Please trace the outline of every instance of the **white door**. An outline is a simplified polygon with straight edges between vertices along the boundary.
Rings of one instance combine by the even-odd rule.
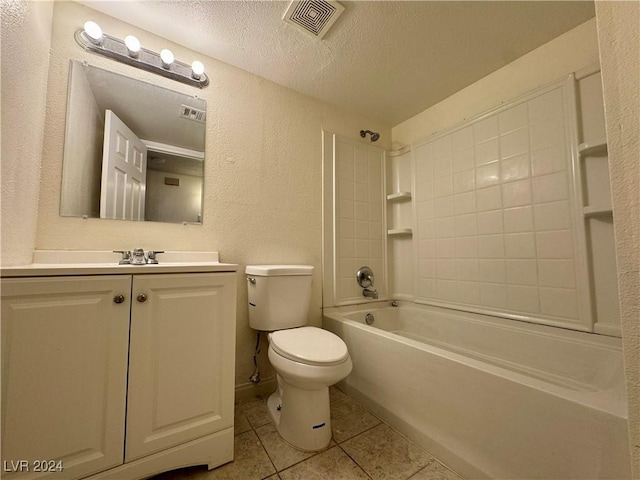
[[[101,189],[100,218],[135,220],[144,220],[145,206],[147,148],[141,140],[110,110],[106,110]]]
[[[123,464],[131,276],[111,276],[59,277],[26,279],[2,279],[2,330],[2,478],[30,479],[44,477],[50,478],[75,479]],[[52,474],[35,471],[35,461],[51,460]]]
[[[234,414],[236,273],[201,273],[197,274],[137,275],[133,279],[130,353],[127,408],[127,436],[125,461],[131,461],[149,454],[232,427]]]

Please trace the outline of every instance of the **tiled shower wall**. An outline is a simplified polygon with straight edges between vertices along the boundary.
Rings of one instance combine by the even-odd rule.
[[[579,322],[575,243],[572,221],[570,158],[567,145],[562,86],[490,115],[415,148],[418,276],[417,300],[474,306],[481,309],[568,322]]]
[[[385,283],[384,258],[383,183],[382,178],[384,153],[382,149],[334,136],[334,165],[336,190],[335,194],[336,238],[335,246],[336,250],[335,295],[336,304],[363,301],[362,290],[356,282],[356,271],[362,266],[368,266],[373,270],[376,281],[374,285],[382,298],[386,293]]]

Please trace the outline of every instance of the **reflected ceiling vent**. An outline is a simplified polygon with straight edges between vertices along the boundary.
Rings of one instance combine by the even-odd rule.
[[[344,7],[336,1],[330,0],[293,0],[284,15],[283,20],[300,30],[316,38],[321,39],[327,32],[344,10]]]
[[[180,115],[181,117],[201,123],[206,123],[206,112],[183,104],[181,106]]]

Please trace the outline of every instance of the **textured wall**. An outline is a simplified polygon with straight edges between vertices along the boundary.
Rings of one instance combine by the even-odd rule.
[[[466,120],[491,109],[503,102],[511,100],[535,88],[560,79],[565,74],[599,63],[595,19],[592,19],[531,52],[426,110],[400,124],[393,127],[392,134],[394,144],[409,145],[434,133],[443,131],[460,124]]]
[[[84,69],[75,67],[71,73],[73,88],[69,90],[68,104],[70,111],[67,121],[66,129],[69,133],[66,138],[65,149],[64,173],[62,182],[61,213],[66,216],[79,216],[86,215],[100,217],[100,193],[105,113],[101,111],[96,101]]]
[[[30,263],[36,238],[40,168],[43,140],[46,92],[53,2],[14,1],[2,1],[1,8],[2,25],[1,70],[2,85],[1,96],[2,163],[1,168],[2,184],[1,202],[2,233],[2,266]]]
[[[47,102],[47,128],[45,133],[37,240],[37,249],[129,249],[139,246],[147,249],[220,251],[221,261],[244,265],[252,263],[302,263],[316,266],[310,314],[311,323],[319,325],[321,321],[322,194],[321,175],[321,128],[357,139],[361,128],[381,131],[381,147],[390,147],[390,128],[367,118],[342,111],[243,71],[197,53],[85,7],[71,2],[55,2]],[[63,152],[69,59],[78,60],[191,95],[195,94],[207,101],[208,116],[206,139],[204,217],[202,226],[60,217],[58,213]],[[204,64],[211,83],[206,89],[200,90],[85,52],[75,42],[73,34],[88,18],[97,21],[106,33],[122,38],[128,34],[137,35],[144,47],[156,51],[170,47],[178,60],[189,63],[198,57]],[[237,384],[245,384],[253,369],[252,357],[255,334],[249,329],[244,275],[238,275],[237,356]],[[266,348],[262,359],[266,363]]]
[[[640,478],[640,110],[640,3],[600,1],[596,3],[597,24],[602,72],[609,159],[614,213],[621,315],[627,391],[629,402],[629,426],[633,463],[634,478]]]

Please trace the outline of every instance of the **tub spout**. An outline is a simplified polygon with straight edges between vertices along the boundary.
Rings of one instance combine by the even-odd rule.
[[[370,297],[374,299],[378,299],[378,294],[376,290],[374,289],[368,288],[364,288],[363,291],[363,296],[368,297]]]

